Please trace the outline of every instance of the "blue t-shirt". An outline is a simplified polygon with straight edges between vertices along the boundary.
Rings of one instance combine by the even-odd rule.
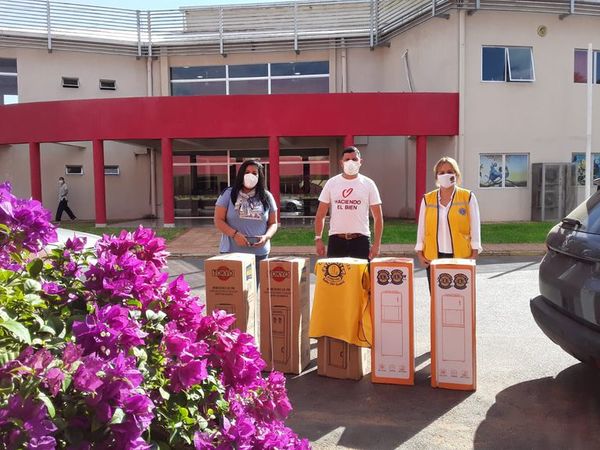
[[[270,192],[266,192],[269,208],[265,209],[260,199],[256,196],[250,198],[248,208],[237,210],[231,200],[232,187],[225,189],[216,202],[216,206],[227,208],[226,219],[226,223],[245,236],[260,236],[266,233],[268,226],[268,218],[271,213],[276,213],[277,207],[274,198]],[[232,238],[224,234],[221,239],[220,250],[223,253],[231,253],[235,252],[248,253],[259,255],[265,255],[269,253],[270,249],[270,240],[267,240],[264,246],[260,247],[239,247]]]

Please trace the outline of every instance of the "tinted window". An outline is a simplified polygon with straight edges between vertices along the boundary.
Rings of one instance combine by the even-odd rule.
[[[176,83],[172,83],[172,95],[175,96],[202,95],[226,95],[226,85],[225,81],[219,81],[217,82],[196,82]]]
[[[272,79],[271,90],[272,94],[293,93],[329,93],[329,78],[297,78],[295,79]]]
[[[233,95],[238,94],[268,94],[268,80],[241,80],[237,81],[230,81],[229,90],[229,94]]]
[[[252,64],[250,65],[233,65],[229,66],[229,78],[255,77],[266,77],[268,74],[268,64]]]
[[[225,66],[203,66],[199,67],[171,67],[171,80],[196,79],[206,79],[225,78],[226,74]]]
[[[505,81],[505,54],[506,52],[504,47],[483,47],[482,52],[482,81]]]
[[[574,82],[579,83],[587,83],[587,50],[575,50],[574,55]]]
[[[532,52],[532,48],[508,48],[509,69],[510,79],[512,81],[532,81],[534,77]]]
[[[17,73],[17,64],[16,59],[8,59],[0,58],[0,72],[9,73]]]
[[[282,63],[275,63],[271,64],[271,76],[291,76],[306,75],[329,74],[329,61],[320,61],[318,62],[304,62]]]
[[[600,234],[600,192],[596,192],[586,201],[582,203],[566,217],[569,218],[581,221],[582,226],[578,229],[589,233]]]

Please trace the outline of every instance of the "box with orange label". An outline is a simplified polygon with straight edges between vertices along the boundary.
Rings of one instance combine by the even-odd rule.
[[[286,258],[270,258],[260,262],[260,296],[261,354],[267,365],[266,370],[276,370],[286,373],[300,374],[310,361],[309,317],[310,313],[310,273],[309,258],[288,257]]]
[[[431,336],[432,354],[431,386],[436,387],[460,390],[476,390],[476,336],[475,331],[476,305],[476,285],[475,280],[476,270],[475,261],[467,259],[438,259],[431,262],[431,285],[432,293],[431,316]]]
[[[371,315],[373,319],[373,344],[371,354],[371,380],[375,383],[403,384],[410,385],[414,384],[414,355],[413,284],[414,264],[412,259],[406,258],[375,258],[370,262],[371,280]]]
[[[255,256],[252,254],[232,253],[220,255],[206,259],[204,264],[206,289],[206,307],[209,314],[214,310],[223,310],[236,316],[236,320],[232,327],[237,328],[254,336],[258,345],[259,340],[257,295],[256,286]]]

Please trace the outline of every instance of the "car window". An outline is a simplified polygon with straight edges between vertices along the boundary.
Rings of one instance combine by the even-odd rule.
[[[568,215],[567,218],[577,220],[581,223],[579,230],[595,234],[600,234],[600,192],[595,192],[590,198],[583,202]]]

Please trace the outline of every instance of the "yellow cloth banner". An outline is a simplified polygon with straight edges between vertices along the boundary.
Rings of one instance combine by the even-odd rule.
[[[315,266],[316,280],[313,305],[310,324],[310,337],[316,338],[326,336],[338,339],[362,347],[370,347],[372,340],[372,324],[369,300],[369,290],[370,286],[368,266],[367,260],[351,258],[329,258],[318,260]]]

